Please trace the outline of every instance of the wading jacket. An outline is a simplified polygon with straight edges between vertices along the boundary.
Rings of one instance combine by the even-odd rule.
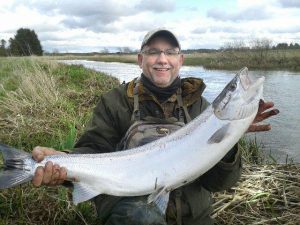
[[[75,146],[74,153],[100,153],[116,151],[117,146],[128,129],[132,125],[133,101],[135,81],[132,81],[124,85],[118,87],[101,96],[100,100],[94,110],[93,116],[85,132],[80,138]],[[212,201],[210,192],[214,192],[227,189],[234,185],[240,177],[241,169],[241,157],[239,151],[236,146],[222,160],[206,173],[193,182],[180,188],[182,206],[182,222],[186,225],[190,225],[213,224],[213,220],[209,217]],[[148,116],[164,119],[172,117],[178,118],[178,106],[176,93],[163,103],[160,103],[154,95],[141,84],[139,87],[139,105],[141,118]],[[205,86],[201,79],[191,78],[185,78],[181,80],[182,97],[183,103],[187,107],[191,120],[201,113],[209,104],[202,96]],[[96,197],[96,205],[99,216],[104,219],[109,216],[109,211],[118,200],[120,198],[104,195],[100,195],[97,201]],[[177,224],[170,221],[167,224]],[[171,193],[170,202],[172,199],[173,193]]]

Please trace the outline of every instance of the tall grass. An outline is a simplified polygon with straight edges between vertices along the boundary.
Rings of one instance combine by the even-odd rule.
[[[71,149],[79,136],[83,131],[86,123],[89,119],[93,108],[101,94],[118,85],[118,80],[98,72],[86,69],[81,66],[69,66],[56,63],[58,62],[32,57],[27,58],[0,58],[0,143],[4,143],[30,152],[33,147],[38,145],[52,147],[58,149]],[[98,224],[94,208],[90,201],[76,206],[72,205],[70,199],[70,190],[63,187],[57,188],[42,187],[37,189],[28,184],[0,192],[0,224]],[[4,162],[0,159],[0,165]]]
[[[58,145],[62,148],[66,144],[62,144],[66,138],[66,134],[72,133],[74,140],[74,128],[78,133],[82,132],[84,125],[89,118],[91,111],[101,93],[105,92],[117,85],[118,81],[114,78],[105,76],[104,74],[85,69],[81,66],[72,66],[62,65],[55,62],[40,60],[37,58],[15,59],[10,58],[6,59],[2,59],[1,65],[10,65],[12,69],[2,73],[6,73],[1,79],[2,94],[0,98],[0,141],[21,148],[30,149],[37,145],[42,145],[46,146]],[[60,143],[56,142],[61,139]],[[11,80],[13,78],[13,86]]]
[[[246,65],[249,69],[272,70],[285,70],[300,71],[300,50],[268,50],[262,49],[260,50],[236,51],[224,51],[208,53],[203,53],[187,54],[185,58],[185,65],[201,65],[207,69],[237,70]]]

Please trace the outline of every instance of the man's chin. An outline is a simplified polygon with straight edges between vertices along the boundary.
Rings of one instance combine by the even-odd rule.
[[[169,86],[170,85],[170,81],[169,80],[165,80],[159,79],[160,80],[155,80],[154,84],[159,87],[164,88]]]

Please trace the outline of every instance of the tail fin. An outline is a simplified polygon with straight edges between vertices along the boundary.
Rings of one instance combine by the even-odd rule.
[[[0,153],[2,153],[4,170],[2,172],[0,167],[0,189],[3,189],[13,187],[19,184],[27,182],[31,180],[32,179],[32,175],[29,170],[25,170],[25,165],[24,160],[27,159],[32,158],[30,154],[20,150],[18,150],[3,144],[0,144]]]

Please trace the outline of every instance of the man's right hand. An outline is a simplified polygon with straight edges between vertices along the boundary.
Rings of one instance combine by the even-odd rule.
[[[62,184],[65,180],[67,176],[67,172],[66,168],[58,166],[50,161],[46,163],[45,167],[38,167],[35,172],[35,175],[32,180],[33,185],[36,187],[43,185],[53,186]],[[32,153],[32,158],[38,162],[42,161],[45,157],[46,156],[60,154],[66,154],[66,153],[58,151],[55,150],[50,148],[36,146],[33,150]]]

